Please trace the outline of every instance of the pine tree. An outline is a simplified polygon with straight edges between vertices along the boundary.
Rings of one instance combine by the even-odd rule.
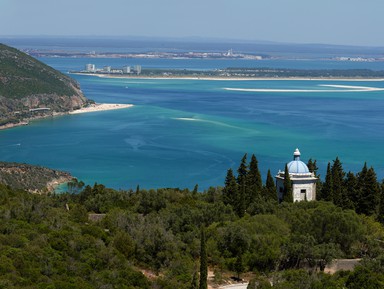
[[[255,201],[260,199],[262,190],[262,180],[260,172],[258,167],[258,163],[257,159],[253,153],[249,166],[249,171],[247,175],[247,183],[246,198],[246,202],[249,204],[255,202]]]
[[[293,202],[293,195],[292,184],[289,173],[287,163],[285,166],[284,183],[283,201],[284,202]]]
[[[332,176],[330,163],[328,162],[326,175],[324,184],[323,184],[321,192],[321,196],[319,196],[319,200],[330,201],[334,200],[333,199],[333,181]]]
[[[276,202],[278,201],[277,192],[274,179],[273,178],[271,174],[270,170],[268,170],[266,181],[265,190],[265,199],[270,200]]]
[[[232,206],[234,206],[238,198],[238,187],[235,176],[233,175],[233,171],[232,169],[228,169],[226,177],[225,184],[223,191],[223,200],[224,204],[229,204]]]
[[[200,252],[200,276],[199,289],[207,289],[208,268],[207,261],[206,243],[205,236],[205,230],[203,226],[201,229],[201,233]]]

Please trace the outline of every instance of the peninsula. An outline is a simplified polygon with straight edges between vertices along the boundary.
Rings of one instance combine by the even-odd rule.
[[[356,69],[297,69],[275,68],[264,67],[260,68],[231,68],[208,70],[167,69],[154,69],[141,67],[132,69],[128,66],[120,68],[113,68],[109,66],[99,69],[92,64],[87,64],[84,70],[78,71],[69,71],[69,73],[91,75],[102,77],[131,78],[174,78],[207,79],[223,79],[232,80],[255,79],[376,79],[384,79],[384,70]]]
[[[109,104],[97,104],[84,96],[77,81],[28,55],[14,48],[0,44],[0,129],[10,128],[16,126],[27,125],[30,120],[72,113],[79,113],[124,108],[129,107],[132,105]]]

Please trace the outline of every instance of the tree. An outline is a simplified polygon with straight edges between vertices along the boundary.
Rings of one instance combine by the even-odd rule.
[[[237,199],[238,199],[237,194],[238,196],[238,187],[235,176],[233,175],[233,171],[232,169],[228,169],[225,181],[225,185],[223,191],[223,200],[224,204],[229,204],[232,206],[234,206]]]
[[[262,180],[260,172],[258,166],[258,161],[254,154],[253,153],[249,166],[249,171],[247,175],[247,192],[246,201],[247,203],[251,203],[260,198],[261,197],[262,185]]]
[[[276,189],[275,182],[271,174],[270,170],[268,170],[266,181],[265,190],[265,196],[264,194],[265,199],[270,200],[276,202],[278,201],[277,197],[277,193]]]
[[[243,261],[242,254],[239,254],[236,259],[234,266],[234,268],[237,274],[237,278],[240,279],[240,274],[244,272],[245,271],[245,267]]]
[[[207,289],[208,267],[207,262],[206,242],[205,235],[205,230],[203,226],[201,229],[200,252],[200,276],[199,289]]]
[[[247,158],[247,154],[245,154],[242,159],[239,167],[237,171],[238,172],[237,181],[239,187],[238,192],[238,197],[236,201],[236,202],[240,202],[244,204],[244,205],[238,203],[238,207],[244,207],[245,205],[245,199],[247,187],[247,179],[248,171]]]
[[[314,173],[315,176],[318,177],[317,172],[318,168],[316,162],[316,160],[312,161],[312,159],[309,159],[307,165],[308,168],[311,173]]]
[[[358,196],[359,193],[357,189],[357,179],[355,175],[351,172],[348,172],[346,176],[345,183],[344,188],[345,186],[345,198],[343,206],[343,208],[348,209],[355,209],[357,205],[359,197]]]
[[[326,175],[324,184],[323,184],[321,192],[320,200],[328,201],[332,201],[333,199],[333,180],[332,176],[330,163],[328,162]]]
[[[350,289],[376,289],[383,288],[384,284],[384,279],[382,274],[378,274],[366,268],[359,266],[354,271],[348,278],[346,284],[347,288]]]
[[[293,195],[292,184],[289,173],[287,164],[285,165],[284,182],[284,187],[283,198],[283,202],[288,202],[292,203],[293,201]]]
[[[372,167],[368,169],[366,163],[358,176],[358,180],[357,184],[359,193],[359,198],[356,209],[357,213],[369,215],[373,215],[377,213],[378,207],[380,200],[380,187],[377,181],[376,173]]]
[[[384,180],[382,180],[381,187],[380,203],[379,208],[378,217],[378,221],[383,224],[384,222]]]
[[[336,157],[331,168],[332,178],[333,183],[332,184],[332,200],[334,204],[338,206],[343,207],[343,200],[344,202],[343,196],[346,194],[343,192],[344,186],[343,188],[345,172],[343,171],[342,164],[338,158],[339,157]]]

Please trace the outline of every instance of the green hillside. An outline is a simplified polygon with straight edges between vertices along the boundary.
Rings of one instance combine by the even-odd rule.
[[[0,126],[12,123],[17,123],[26,119],[42,117],[50,114],[70,111],[84,106],[88,101],[83,95],[77,82],[69,77],[26,54],[14,48],[0,44]],[[30,109],[35,109],[37,108],[48,108],[45,110],[31,113]]]

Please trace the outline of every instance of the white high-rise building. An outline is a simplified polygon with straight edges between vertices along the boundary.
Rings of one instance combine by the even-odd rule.
[[[86,64],[85,66],[85,70],[88,72],[95,72],[96,70],[95,64]]]

